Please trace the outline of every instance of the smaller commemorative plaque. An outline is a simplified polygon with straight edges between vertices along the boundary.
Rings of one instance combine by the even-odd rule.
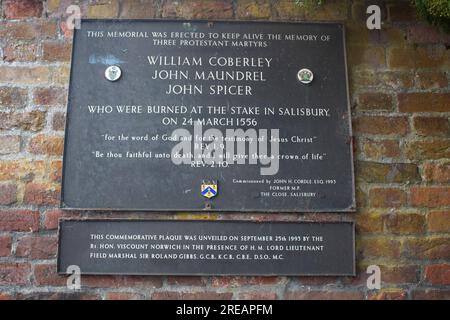
[[[354,243],[354,224],[350,222],[311,223],[307,222],[290,223],[274,222],[197,221],[143,220],[61,220],[59,231],[58,273],[67,273],[67,268],[72,265],[78,266],[82,274],[205,275],[355,275]]]

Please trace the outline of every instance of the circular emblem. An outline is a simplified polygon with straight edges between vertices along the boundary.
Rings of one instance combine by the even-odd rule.
[[[117,81],[121,76],[121,69],[117,66],[109,66],[105,71],[105,76],[107,80],[112,81]]]
[[[300,82],[304,84],[308,84],[312,82],[314,77],[314,76],[311,70],[305,68],[300,70],[299,70],[297,74],[297,77]]]

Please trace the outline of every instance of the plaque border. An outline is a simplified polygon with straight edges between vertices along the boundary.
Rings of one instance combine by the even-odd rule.
[[[333,273],[316,274],[298,273],[269,273],[265,274],[251,273],[226,274],[210,273],[165,273],[157,272],[153,273],[149,272],[142,273],[138,272],[130,273],[90,272],[81,272],[81,275],[112,275],[135,276],[260,276],[264,277],[277,276],[296,276],[319,277],[323,276],[328,277],[336,276],[343,277],[349,276],[352,277],[356,277],[356,250],[355,239],[356,233],[354,221],[324,221],[320,222],[308,221],[265,221],[243,220],[210,220],[176,219],[135,219],[113,218],[105,218],[107,219],[95,218],[80,219],[74,218],[60,218],[58,222],[58,228],[57,235],[58,243],[57,252],[56,273],[60,275],[67,275],[71,274],[61,270],[60,252],[61,250],[61,224],[67,221],[88,222],[150,222],[154,221],[159,222],[204,222],[219,223],[223,222],[236,223],[244,223],[263,224],[267,223],[276,224],[347,224],[351,225],[352,239],[352,272],[339,274]]]
[[[333,213],[353,213],[357,211],[356,204],[355,169],[353,143],[354,139],[352,125],[352,118],[349,83],[346,32],[345,23],[338,21],[275,21],[255,20],[197,19],[165,19],[161,18],[141,19],[128,19],[110,18],[104,19],[82,18],[80,24],[81,27],[84,22],[148,22],[191,23],[212,23],[245,24],[285,24],[297,25],[301,24],[306,25],[336,25],[340,27],[342,34],[342,38],[346,87],[347,109],[347,120],[349,132],[349,138],[347,142],[350,150],[351,188],[352,203],[347,208],[333,209],[315,209],[313,210],[305,208],[297,209],[244,209],[236,210],[215,208],[206,206],[203,210],[188,208],[190,209],[167,209],[145,208],[97,208],[77,207],[67,206],[64,201],[64,193],[66,161],[66,148],[68,132],[69,113],[68,109],[70,102],[70,95],[73,85],[73,56],[75,49],[75,36],[79,29],[73,29],[70,68],[69,84],[67,92],[67,98],[66,113],[64,129],[64,143],[62,164],[61,193],[59,208],[65,210],[100,211],[100,212],[111,211],[123,211],[127,212],[131,211],[148,212],[200,212],[243,213],[249,212],[262,213]]]

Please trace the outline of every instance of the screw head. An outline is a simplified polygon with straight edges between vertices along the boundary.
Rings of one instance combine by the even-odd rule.
[[[117,81],[121,76],[121,71],[120,67],[116,66],[109,66],[105,71],[105,78],[110,81]]]
[[[297,78],[300,82],[304,84],[308,84],[312,82],[314,78],[314,75],[312,71],[306,68],[299,70],[297,74]]]

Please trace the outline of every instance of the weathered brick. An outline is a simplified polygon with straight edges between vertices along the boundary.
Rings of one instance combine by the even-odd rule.
[[[439,136],[446,137],[450,136],[450,127],[448,118],[438,117],[415,117],[413,121],[414,128],[417,134],[425,137],[432,136]]]
[[[442,183],[450,182],[450,160],[444,160],[440,162],[426,162],[423,166],[422,175],[424,181]]]
[[[18,40],[23,40],[27,41],[39,39],[45,39],[56,38],[57,34],[57,26],[55,21],[47,20],[40,20],[36,22],[7,21],[0,21],[0,38],[6,41],[14,42]]]
[[[355,118],[353,122],[354,130],[358,133],[368,134],[375,135],[394,135],[403,136],[407,134],[409,129],[409,125],[407,117],[403,117],[395,116],[397,117],[379,116],[360,116]]]
[[[37,111],[32,111],[30,112],[0,112],[0,130],[7,130],[17,128],[28,131],[38,131],[42,129],[45,125],[45,112]]]
[[[304,6],[296,5],[294,1],[286,0],[279,0],[274,2],[273,6],[276,13],[276,17],[285,20],[291,19],[292,20],[302,20],[305,18],[306,12],[307,11]]]
[[[53,229],[58,229],[59,219],[64,218],[76,218],[80,217],[80,216],[79,212],[69,211],[64,211],[57,209],[53,209],[45,212],[45,214],[43,224],[44,229],[50,230]]]
[[[51,41],[53,42],[44,42],[42,46],[43,46],[43,60],[52,62],[59,61],[70,61],[71,55],[71,51],[72,47],[70,43],[57,41],[59,42]]]
[[[52,70],[52,82],[57,85],[61,85],[64,86],[68,84],[70,72],[70,68],[67,66],[60,66],[58,67],[54,67]]]
[[[154,300],[230,300],[232,297],[232,293],[228,292],[220,293],[211,291],[199,292],[188,292],[166,291],[162,291],[160,292],[154,292],[151,298]]]
[[[368,212],[361,212],[356,215],[356,228],[357,232],[362,233],[373,233],[382,232],[383,230],[384,219],[384,215],[379,212],[370,211]]]
[[[350,65],[355,66],[365,66],[377,68],[378,67],[385,67],[385,49],[380,46],[368,46],[354,45],[350,45],[347,50],[348,52],[348,61]]]
[[[350,76],[351,83],[353,87],[361,87],[374,86],[392,89],[397,89],[412,88],[414,85],[414,78],[413,74],[409,71],[382,71],[366,69],[367,70],[356,70],[351,73]]]
[[[407,199],[406,193],[402,189],[388,188],[372,188],[369,192],[369,203],[371,207],[378,208],[385,208],[400,207],[406,205]]]
[[[387,283],[391,284],[393,283],[397,284],[410,283],[416,283],[420,281],[420,266],[416,265],[380,265],[381,272],[382,276],[382,283]]]
[[[413,7],[411,3],[404,1],[406,2],[395,1],[397,2],[390,3],[387,8],[388,8],[389,20],[393,22],[417,21],[417,16],[415,8]]]
[[[7,135],[3,136],[0,136],[0,154],[9,154],[16,153],[20,152],[20,145],[21,141],[20,136],[16,135]]]
[[[28,98],[28,94],[26,89],[19,88],[15,87],[0,87],[0,107],[14,107],[18,108],[23,107],[27,105]]]
[[[22,62],[33,62],[37,60],[39,46],[34,43],[10,43],[4,48],[3,53],[3,60],[7,62],[15,62],[13,61]]]
[[[66,90],[65,90],[61,88],[49,87],[51,88],[38,88],[33,91],[33,103],[34,103],[38,105],[62,105],[66,103]]]
[[[67,280],[67,276],[60,275],[56,272],[57,268],[55,264],[38,264],[34,266],[34,270],[33,274],[34,274],[33,284],[37,286],[46,286],[59,287],[66,286]]]
[[[432,26],[421,24],[416,24],[408,26],[407,35],[408,40],[412,43],[419,44],[435,44],[440,42],[441,38],[440,34],[438,31],[438,29]]]
[[[399,112],[450,112],[450,93],[402,93],[398,95],[399,107]]]
[[[26,210],[10,209],[2,209],[0,212],[0,231],[35,231],[39,229],[39,212],[37,211]]]
[[[411,203],[413,206],[424,207],[429,207],[434,208],[432,207],[450,206],[450,187],[413,187],[411,190]]]
[[[0,236],[0,257],[2,257],[9,256],[11,253],[12,241],[12,237],[10,236]]]
[[[11,295],[8,293],[6,293],[0,292],[0,301],[11,300],[13,299]]]
[[[213,277],[211,281],[211,287],[238,287],[248,285],[256,285],[260,286],[267,285],[272,285],[277,284],[281,279],[277,277],[234,277],[225,276],[221,277]]]
[[[225,19],[233,17],[233,5],[231,0],[221,0],[199,1],[192,2],[183,0],[184,1],[164,1],[162,8],[162,18],[176,18],[199,19]]]
[[[434,289],[416,289],[412,291],[412,299],[419,300],[449,300],[450,298],[450,290],[442,289],[444,290]]]
[[[429,265],[425,267],[425,280],[429,283],[433,285],[450,285],[450,264],[438,264],[434,265]]]
[[[417,89],[418,88],[424,90],[436,89],[440,88],[444,88],[448,86],[448,82],[446,73],[442,72],[434,72],[436,71],[427,72],[421,71],[423,72],[417,72],[415,76]]]
[[[143,299],[143,296],[139,294],[130,292],[108,292],[106,296],[106,299],[109,300],[139,300]]]
[[[348,17],[349,7],[349,2],[346,0],[328,0],[323,2],[317,10],[312,9],[306,11],[306,18],[309,20],[327,20],[336,21],[334,20],[340,21],[344,20]]]
[[[426,260],[443,259],[450,259],[450,237],[427,237],[423,238],[419,237],[405,239],[402,247],[402,251],[401,255],[403,258],[416,259]]]
[[[407,292],[403,289],[394,288],[390,289],[384,289],[383,287],[383,289],[375,291],[376,292],[369,292],[368,295],[367,299],[370,300],[406,300],[407,298]]]
[[[1,185],[0,183],[0,205],[9,205],[15,203],[17,200],[17,185],[16,185],[12,183],[5,183],[7,184],[2,183]]]
[[[0,83],[12,84],[35,85],[41,84],[42,85],[48,84],[51,80],[51,68],[46,66],[8,66],[2,65],[4,66],[0,66]]]
[[[60,160],[55,160],[50,163],[50,167],[49,178],[54,181],[59,182],[61,182],[62,178],[62,161]]]
[[[363,258],[392,258],[397,259],[400,255],[400,241],[386,237],[380,237],[374,238],[370,238],[365,238],[357,239],[356,244],[357,251],[359,255]]]
[[[435,68],[448,66],[448,54],[444,46],[434,47],[409,47],[401,46],[399,47],[392,47],[388,49],[388,66],[391,68],[407,69],[426,68]]]
[[[117,288],[134,287],[147,288],[145,289],[154,288],[158,288],[162,287],[162,281],[161,277],[151,276],[95,276],[87,275],[83,277],[81,285],[84,287],[103,288]]]
[[[45,184],[35,183],[28,183],[25,187],[24,200],[23,198],[24,203],[30,204],[41,205],[58,205],[60,198],[60,185]]]
[[[407,142],[405,149],[407,158],[411,160],[433,160],[450,158],[450,139],[435,139],[433,140],[415,141]]]
[[[29,275],[31,269],[29,263],[16,263],[0,262],[0,285],[15,285],[13,286],[23,285],[27,284]]]
[[[293,290],[291,291],[287,291],[284,298],[288,300],[360,300],[364,298],[363,294],[361,292],[355,291],[317,291]]]
[[[158,3],[152,0],[143,0],[145,1],[140,0],[136,1],[137,0],[127,0],[122,2],[120,14],[120,18],[152,18],[156,17],[158,10]]]
[[[362,110],[370,110],[368,111],[377,110],[393,110],[393,100],[391,95],[383,93],[377,92],[363,92],[358,95],[357,109]]]
[[[31,140],[29,144],[29,148],[28,148],[31,153],[38,154],[58,155],[62,155],[63,151],[63,138],[59,136],[49,136],[40,134],[42,135],[34,136]]]
[[[19,180],[28,182],[36,179],[40,179],[44,178],[46,173],[46,169],[45,162],[40,160],[32,160],[22,159],[20,160],[12,160],[0,161],[0,181],[11,180]]]
[[[87,17],[90,18],[114,18],[118,16],[119,10],[119,4],[118,0],[109,0],[105,1],[101,1],[96,3],[90,4],[87,10]]]
[[[361,143],[363,152],[367,158],[375,160],[392,159],[398,158],[400,156],[400,152],[399,141],[395,140],[379,140],[365,139],[361,141]]]
[[[445,232],[449,233],[450,231],[450,211],[433,211],[428,213],[427,218],[427,223],[428,231],[431,232]]]
[[[396,234],[412,234],[423,233],[425,230],[425,216],[420,214],[410,213],[393,213],[385,216],[385,222],[387,231]]]
[[[22,293],[22,292],[17,293],[16,298],[18,300],[100,300],[103,298],[99,294],[82,292],[60,292],[45,291],[41,292]]]
[[[371,162],[365,161],[358,161],[356,166],[357,178],[360,180],[371,183],[375,182],[384,183],[411,183],[416,182],[421,180],[419,172],[417,165],[408,163],[394,163],[392,164]]]
[[[15,254],[18,257],[25,257],[33,259],[50,259],[56,257],[57,245],[57,237],[51,236],[26,236],[19,239],[16,249]]]
[[[63,112],[56,112],[53,114],[52,121],[52,129],[56,131],[60,131],[65,129],[65,113]]]
[[[186,286],[204,286],[205,282],[203,278],[202,277],[192,276],[171,276],[167,277],[167,282],[169,285]]]
[[[251,292],[243,292],[239,293],[239,299],[244,300],[276,300],[278,295],[274,292],[266,291],[257,291]]]
[[[236,14],[239,19],[269,19],[271,16],[271,4],[269,0],[242,0],[237,2]]]
[[[43,0],[3,0],[3,8],[4,14],[7,19],[13,19],[33,17],[39,17],[42,15],[43,7]]]

